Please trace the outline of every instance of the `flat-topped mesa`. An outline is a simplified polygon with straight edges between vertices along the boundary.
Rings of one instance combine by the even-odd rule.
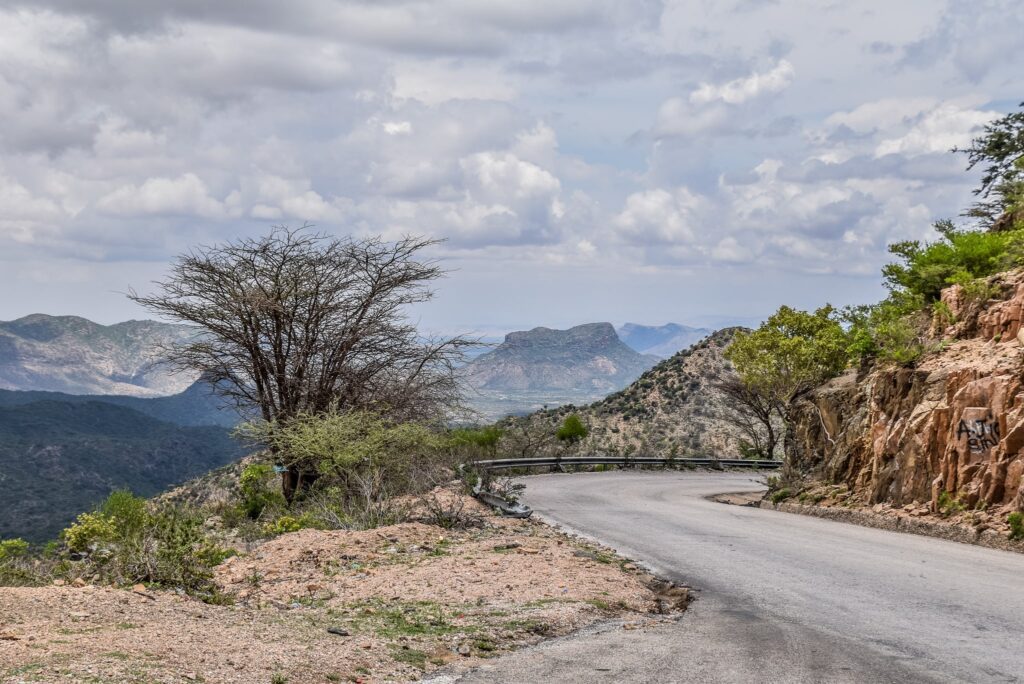
[[[869,370],[852,371],[829,382],[794,403],[791,409],[796,426],[787,441],[787,454],[797,470],[810,478],[847,486],[867,504],[886,503],[901,506],[913,503],[928,503],[934,512],[953,501],[968,509],[1024,510],[1024,342],[1019,338],[1024,320],[1024,272],[1007,272],[988,280],[995,297],[986,301],[972,301],[958,285],[943,291],[941,300],[947,308],[944,322],[954,322],[938,331],[939,349],[924,356],[915,368],[877,366]]]
[[[471,386],[481,389],[505,391],[514,390],[546,391],[551,390],[586,390],[610,392],[624,387],[656,362],[656,358],[638,353],[623,343],[610,323],[590,323],[563,330],[540,327],[529,330],[509,333],[501,345],[475,359],[465,367],[465,378]]]

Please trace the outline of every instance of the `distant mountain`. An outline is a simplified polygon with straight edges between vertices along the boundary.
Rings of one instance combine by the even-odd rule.
[[[684,350],[713,333],[712,329],[687,326],[674,323],[670,323],[660,326],[647,326],[630,323],[626,323],[616,330],[620,339],[631,348],[641,353],[650,354],[663,358],[667,358],[679,351]]]
[[[470,362],[464,369],[464,376],[471,387],[482,390],[529,392],[566,391],[610,392],[625,386],[656,362],[655,358],[638,353],[623,343],[610,323],[594,323],[574,327],[568,330],[557,330],[541,327],[526,331],[508,333],[500,345]]]
[[[158,358],[160,345],[186,340],[196,334],[191,327],[148,321],[131,321],[105,326],[78,317],[35,314],[13,321],[0,323],[0,389],[57,391],[72,394],[105,394],[136,396],[164,396],[182,392],[197,379],[195,375],[173,374],[151,362]]]
[[[505,422],[526,421],[543,423],[546,429],[553,429],[570,413],[578,413],[591,431],[581,447],[584,452],[657,455],[738,457],[741,434],[729,415],[727,399],[715,385],[733,372],[722,353],[741,328],[730,328],[715,332],[709,337],[649,369],[627,388],[584,407],[565,406],[537,412],[524,418],[510,418]]]
[[[244,451],[224,427],[174,425],[123,405],[81,397],[38,400],[18,403],[11,397],[18,392],[5,392],[0,398],[0,508],[0,538],[21,537],[39,542],[53,537],[79,513],[90,508],[115,489],[126,488],[146,497],[237,459]]]

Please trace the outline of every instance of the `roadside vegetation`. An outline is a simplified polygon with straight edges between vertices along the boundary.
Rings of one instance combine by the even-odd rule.
[[[20,539],[0,541],[0,585],[101,584],[174,588],[214,603],[226,601],[212,581],[213,568],[232,555],[275,536],[305,529],[362,530],[416,520],[448,530],[477,526],[480,518],[468,512],[460,494],[477,483],[476,474],[459,470],[459,464],[503,454],[572,454],[589,431],[577,414],[550,429],[506,432],[497,426],[451,428],[448,421],[462,404],[454,372],[468,339],[427,339],[406,318],[407,307],[431,298],[430,283],[443,275],[437,264],[420,256],[435,243],[410,237],[395,243],[335,239],[303,229],[276,228],[264,237],[198,249],[180,257],[153,295],[130,295],[160,316],[199,327],[201,334],[164,350],[169,365],[199,373],[249,418],[235,433],[254,453],[233,474],[226,495],[201,503],[162,498],[147,501],[128,492],[115,492],[94,510],[83,513],[52,542],[36,549]],[[498,485],[507,496],[515,497],[516,489]]]
[[[889,295],[881,302],[837,310],[827,304],[811,313],[783,306],[756,330],[738,335],[725,354],[737,372],[737,381],[725,388],[745,417],[750,432],[759,432],[762,438],[751,440],[757,450],[770,455],[789,427],[788,408],[794,398],[852,367],[879,364],[913,366],[926,354],[944,347],[943,330],[957,322],[941,296],[943,289],[957,285],[960,302],[969,307],[979,307],[1002,292],[996,274],[1024,266],[1024,102],[1021,110],[994,121],[965,151],[969,169],[982,168],[981,184],[974,192],[977,202],[965,212],[966,226],[944,219],[933,224],[938,238],[930,242],[902,241],[888,247],[895,260],[881,269]],[[786,483],[780,480],[776,489],[783,492]]]

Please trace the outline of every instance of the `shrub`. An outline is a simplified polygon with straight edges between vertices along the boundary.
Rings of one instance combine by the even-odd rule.
[[[356,476],[373,470],[382,474],[392,494],[418,493],[425,472],[450,467],[448,441],[441,434],[420,423],[396,423],[377,414],[361,411],[330,411],[326,413],[302,415],[285,425],[258,423],[245,426],[244,433],[275,448],[280,455],[285,466],[296,468],[301,472],[314,472],[330,485],[340,486],[343,491],[354,484]]]
[[[21,539],[0,540],[0,586],[17,586],[41,584],[45,581],[29,553],[29,544]]]
[[[946,491],[942,491],[939,495],[937,503],[937,507],[940,513],[944,516],[949,516],[964,511],[966,507],[956,496]]]
[[[62,536],[69,550],[76,552],[85,552],[96,549],[101,544],[112,542],[116,539],[117,535],[116,521],[101,512],[80,514],[72,525],[63,531]]]
[[[1018,512],[1012,512],[1008,517],[1008,523],[1010,528],[1009,539],[1012,540],[1024,540],[1024,513]]]
[[[266,534],[274,536],[298,531],[313,526],[309,517],[305,515],[297,517],[290,515],[283,515],[273,521],[264,524],[263,529]]]
[[[556,433],[557,439],[571,445],[575,445],[586,437],[589,431],[577,414],[573,413],[566,417],[563,423],[558,429]]]
[[[241,506],[246,516],[254,520],[259,519],[266,509],[273,506],[281,507],[285,505],[284,497],[278,489],[274,488],[272,484],[273,470],[269,464],[251,464],[244,469],[240,477],[240,490]]]
[[[96,512],[82,514],[62,535],[68,550],[84,555],[80,560],[65,559],[61,570],[64,574],[77,576],[88,575],[121,585],[144,583],[180,588],[208,599],[217,598],[211,580],[213,566],[223,561],[231,552],[221,548],[207,537],[202,516],[195,510],[172,505],[153,505],[127,492],[114,492]]]
[[[954,283],[964,283],[991,275],[1020,263],[1024,239],[1020,230],[997,232],[958,229],[950,220],[936,222],[934,227],[941,237],[937,241],[923,244],[919,241],[905,241],[890,245],[889,251],[902,261],[883,266],[882,273],[887,286],[892,291],[921,298],[926,305],[939,299],[942,289]]]

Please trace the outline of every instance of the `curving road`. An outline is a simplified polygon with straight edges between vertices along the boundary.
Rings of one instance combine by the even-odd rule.
[[[765,510],[706,501],[709,494],[757,489],[761,482],[752,474],[718,473],[619,472],[537,476],[526,479],[525,499],[544,518],[591,537],[698,591],[698,599],[680,622],[640,631],[613,629],[566,638],[504,657],[458,680],[465,683],[568,682],[1024,682],[1024,555]]]

